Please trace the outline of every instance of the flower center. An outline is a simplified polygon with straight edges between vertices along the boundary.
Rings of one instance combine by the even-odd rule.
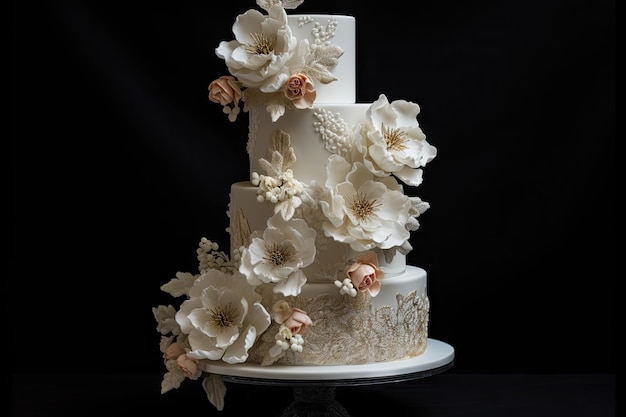
[[[261,55],[266,55],[272,53],[275,47],[276,40],[276,36],[268,37],[264,34],[252,33],[250,35],[253,40],[253,43],[244,45],[245,50],[250,54]]]
[[[283,265],[292,259],[293,254],[288,250],[277,243],[270,245],[266,245],[265,250],[265,260],[271,264],[275,266],[281,266]]]
[[[300,79],[296,77],[293,77],[288,80],[288,89],[297,95],[301,95],[300,94],[302,88],[302,84],[303,84]]]
[[[218,306],[212,309],[207,312],[208,319],[212,325],[218,327],[223,328],[227,328],[233,325],[236,320],[238,316],[238,310],[233,307],[229,302],[226,306]]]
[[[404,144],[406,140],[406,132],[400,129],[385,128],[384,124],[381,124],[381,129],[387,145],[387,150],[394,150],[398,151],[406,149],[406,147]]]
[[[375,209],[379,204],[376,199],[370,200],[364,195],[360,193],[357,193],[350,203],[349,208],[358,220],[364,220],[371,215],[372,215]]]

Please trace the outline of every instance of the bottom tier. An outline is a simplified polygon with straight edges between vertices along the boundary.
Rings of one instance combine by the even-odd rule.
[[[231,382],[266,385],[309,386],[346,386],[363,385],[403,381],[431,376],[444,371],[452,367],[454,363],[455,351],[454,347],[440,340],[429,338],[427,348],[424,353],[414,357],[393,361],[381,362],[372,364],[316,366],[278,366],[264,367],[257,364],[244,363],[232,365],[219,361],[202,364],[202,371],[210,374],[216,374],[224,376],[226,381]]]
[[[266,353],[275,343],[274,337],[279,327],[275,322],[268,328],[249,352],[248,363],[267,365],[274,363],[285,365],[340,365],[363,364],[390,361],[413,357],[422,354],[426,349],[428,333],[429,303],[426,291],[426,270],[408,265],[404,273],[385,277],[381,282],[381,292],[374,298],[366,292],[353,297],[340,294],[334,283],[305,283],[300,295],[286,298],[290,304],[307,312],[313,323],[305,332],[305,342],[302,352],[287,351],[277,358],[272,358]],[[268,288],[262,290],[265,305],[271,305],[275,294]]]

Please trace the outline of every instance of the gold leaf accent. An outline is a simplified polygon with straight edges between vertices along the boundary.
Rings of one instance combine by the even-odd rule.
[[[302,72],[308,76],[324,84],[327,84],[337,79],[337,78],[330,70],[336,66],[338,62],[338,60],[344,53],[343,49],[336,45],[333,44],[329,45],[319,46],[313,49],[305,64],[305,67]]]
[[[251,231],[248,221],[241,209],[238,209],[236,217],[232,220],[231,231],[231,248],[240,248],[242,245],[247,247],[250,243],[250,239]]]
[[[277,178],[294,164],[297,159],[294,150],[291,146],[290,134],[278,128],[272,135],[270,139],[270,145],[268,151],[269,162],[266,158],[259,158],[259,165],[263,168],[267,175]]]

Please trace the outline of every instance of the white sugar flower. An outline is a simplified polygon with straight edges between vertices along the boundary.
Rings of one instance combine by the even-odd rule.
[[[303,65],[303,57],[297,53],[299,48],[297,40],[288,24],[286,12],[280,4],[275,4],[269,8],[267,16],[257,10],[251,9],[238,16],[233,26],[234,40],[221,42],[216,49],[217,56],[224,59],[230,73],[247,88],[257,88],[264,93],[274,93],[283,88],[293,71]],[[298,52],[308,54],[308,47],[307,50]]]
[[[267,221],[267,227],[262,233],[254,232],[251,236],[251,244],[243,251],[241,259],[240,272],[244,274],[251,285],[256,286],[265,283],[275,284],[272,292],[285,294],[285,296],[298,295],[307,279],[302,270],[313,262],[316,253],[315,244],[316,233],[303,219],[296,219],[284,220],[279,212]]]
[[[378,99],[368,109],[366,113],[367,122],[363,125],[360,134],[360,140],[357,144],[364,156],[364,163],[368,169],[380,177],[393,174],[408,185],[416,186],[422,183],[422,168],[436,156],[436,148],[428,143],[425,136],[416,119],[421,109],[417,104],[403,100],[398,100],[390,103],[385,95],[381,94]]]
[[[286,9],[294,9],[301,4],[305,0],[257,0],[256,2],[258,6],[266,10],[267,10],[272,6],[276,4],[281,4]]]
[[[257,337],[267,329],[271,322],[270,315],[261,303],[261,298],[248,283],[243,275],[237,272],[233,274],[225,273],[218,270],[209,270],[197,279],[189,292],[189,299],[183,302],[176,316],[176,320],[184,333],[189,335],[188,339],[191,349],[188,353],[189,358],[198,359],[222,360],[230,364],[245,362],[248,356],[248,351],[254,343]]]
[[[326,220],[323,224],[324,233],[337,241],[349,244],[357,253],[376,248],[387,249],[403,245],[409,237],[409,232],[405,226],[409,222],[412,206],[408,196],[403,193],[400,186],[392,176],[378,177],[365,168],[363,163],[357,162],[350,164],[339,155],[331,155],[328,161],[326,186],[328,193],[319,202]]]

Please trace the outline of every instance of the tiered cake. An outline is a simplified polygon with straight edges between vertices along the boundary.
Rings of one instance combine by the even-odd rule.
[[[420,227],[417,218],[430,206],[418,197],[405,195],[403,184],[418,186],[422,181],[422,168],[436,156],[436,149],[428,143],[416,119],[420,106],[404,100],[390,101],[382,94],[374,103],[355,103],[356,92],[355,19],[351,16],[286,14],[303,1],[256,0],[260,10],[252,9],[238,16],[233,26],[234,40],[221,42],[215,50],[230,72],[209,84],[209,100],[221,104],[228,118],[236,122],[242,110],[248,114],[249,134],[247,145],[251,179],[231,185],[229,210],[230,251],[221,251],[217,244],[203,238],[198,248],[199,273],[179,273],[160,289],[183,299],[179,307],[159,306],[153,309],[167,369],[161,391],[177,388],[184,379],[204,378],[203,385],[212,403],[221,410],[225,391],[220,376],[208,372],[211,361],[233,364],[310,366],[371,364],[414,357],[426,351],[429,310],[425,270],[406,264],[410,233]]]

